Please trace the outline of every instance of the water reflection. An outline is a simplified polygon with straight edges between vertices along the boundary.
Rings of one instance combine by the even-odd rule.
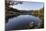
[[[6,30],[11,30],[22,29],[28,29],[35,28],[39,28],[40,24],[40,20],[39,17],[37,17],[30,15],[19,15],[19,16],[11,18],[8,20],[8,23],[6,23]]]

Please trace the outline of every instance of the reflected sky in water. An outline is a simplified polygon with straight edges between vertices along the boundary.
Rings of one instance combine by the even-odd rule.
[[[9,19],[8,23],[6,25],[6,29],[9,29],[7,30],[12,29],[10,30],[15,29],[18,27],[18,29],[22,29],[20,28],[24,29],[25,26],[27,26],[27,24],[32,24],[32,21],[34,25],[38,25],[40,23],[40,19],[37,17],[30,15],[20,15],[20,16]],[[37,26],[36,26],[37,28],[39,27]]]

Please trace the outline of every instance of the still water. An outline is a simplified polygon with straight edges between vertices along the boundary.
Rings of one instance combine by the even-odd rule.
[[[8,23],[6,23],[6,30],[12,30],[19,29],[23,29],[28,28],[25,26],[29,26],[28,25],[32,27],[33,26],[35,26],[35,28],[39,28],[41,21],[39,18],[40,17],[36,17],[31,15],[19,15],[19,16],[11,18],[8,20]]]

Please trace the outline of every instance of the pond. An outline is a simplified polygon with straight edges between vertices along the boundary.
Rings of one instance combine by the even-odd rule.
[[[19,15],[19,16],[11,18],[8,20],[8,23],[6,23],[6,30],[11,30],[22,29],[28,29],[32,28],[34,25],[34,28],[39,28],[41,21],[39,18],[40,17],[36,17],[31,15]],[[30,27],[30,28],[26,28],[29,27]]]

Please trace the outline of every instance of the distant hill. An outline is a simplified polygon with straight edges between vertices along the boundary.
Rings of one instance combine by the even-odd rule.
[[[32,9],[31,11],[27,11],[19,10],[11,8],[9,9],[7,9],[6,12],[6,16],[10,16],[17,15],[31,15],[32,13]]]

